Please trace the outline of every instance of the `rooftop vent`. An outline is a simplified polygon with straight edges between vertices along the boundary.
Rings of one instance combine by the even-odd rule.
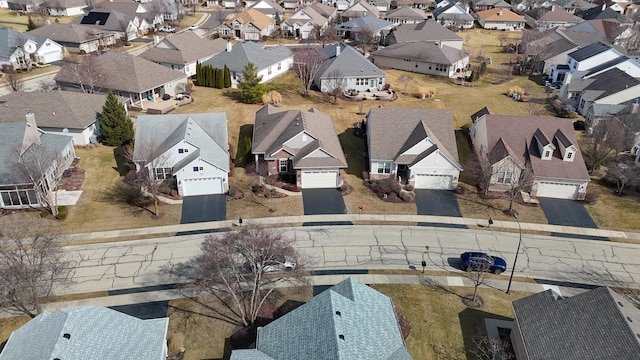
[[[336,311],[335,313],[337,316],[341,316],[341,312],[340,311]]]
[[[629,322],[633,322],[633,321],[630,317],[626,317],[626,318]]]
[[[344,340],[345,340],[345,336],[343,334],[339,334],[339,339]],[[640,338],[640,335],[638,335],[639,336]]]
[[[620,307],[623,307],[624,306],[623,303],[622,303],[619,301],[617,302]]]
[[[70,339],[71,335],[68,333],[66,333],[62,336],[66,339]]]

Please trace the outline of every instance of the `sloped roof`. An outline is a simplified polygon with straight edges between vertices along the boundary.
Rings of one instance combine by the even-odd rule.
[[[493,8],[487,10],[481,11],[476,13],[477,16],[485,21],[518,21],[525,22],[524,17],[504,8]]]
[[[188,64],[217,54],[225,50],[227,45],[227,41],[221,38],[210,40],[201,38],[192,31],[185,31],[173,34],[167,36],[155,46],[140,54],[139,56],[148,60],[156,62],[161,62],[173,64]]]
[[[438,22],[433,20],[426,20],[416,24],[401,24],[389,34],[394,38],[396,42],[425,41],[463,41],[463,39],[453,32]]]
[[[583,21],[583,19],[571,14],[564,10],[560,7],[551,8],[551,9],[540,6],[525,13],[535,20],[542,22],[555,22],[574,23],[578,23]]]
[[[272,18],[264,14],[256,9],[250,8],[236,15],[231,17],[224,23],[228,25],[231,24],[235,21],[238,21],[242,24],[246,24],[250,23],[260,30],[264,29],[271,25],[275,24],[275,19]]]
[[[474,21],[474,18],[458,5],[452,2],[448,5],[440,7],[434,9],[432,13],[435,19],[445,19],[454,18],[460,21]],[[459,11],[457,12],[450,12],[451,8]]]
[[[512,8],[511,4],[508,3],[503,0],[477,0],[473,1],[472,2],[476,7],[481,6],[491,6],[495,8]]]
[[[106,100],[106,94],[94,94],[66,91],[52,91],[48,92],[14,92],[0,97],[0,122],[7,122],[22,121],[25,117],[25,111],[28,109],[32,111],[39,127],[53,128],[84,129],[97,121]]]
[[[637,340],[640,336],[640,311],[624,297],[605,287],[600,287],[565,299],[550,290],[548,290],[512,302],[516,320],[514,325],[518,326],[530,359],[582,360],[587,359],[640,359],[640,344]]]
[[[312,8],[318,13],[323,16],[328,18],[329,17],[333,16],[337,13],[337,9],[329,5],[321,3],[316,3],[309,5]]]
[[[573,161],[563,161],[557,145],[551,160],[542,160],[533,136],[538,132],[544,133],[550,142],[555,145],[557,140],[554,135],[560,130],[577,148],[577,140],[571,119],[504,115],[486,114],[487,148],[492,150],[501,139],[514,153],[514,159],[521,164],[530,163],[535,177],[550,177],[564,179],[590,180],[590,177],[580,151],[575,154]]]
[[[379,17],[380,13],[376,6],[369,4],[366,0],[361,0],[356,2],[351,6],[347,9],[342,12],[341,15],[342,18],[359,17],[368,16]]]
[[[348,166],[331,118],[318,110],[313,108],[308,111],[295,110],[281,111],[269,104],[257,111],[255,116],[252,146],[252,154],[264,154],[265,158],[272,158],[275,153],[284,148],[286,142],[303,133],[308,136],[308,143],[299,148],[286,147],[287,151],[291,153],[293,161],[294,168],[338,167],[343,168]],[[326,155],[319,157],[312,154],[317,149]]]
[[[335,44],[326,46],[323,50],[326,60],[324,60],[316,78],[322,79],[328,77],[334,70],[338,70],[344,77],[353,77],[358,76],[371,77],[375,76],[382,77],[386,77],[385,73],[374,64],[363,56],[363,55],[352,47],[342,43]],[[336,48],[340,46],[340,54],[336,56]]]
[[[588,32],[595,32],[601,34],[603,38],[609,40],[607,41],[612,42],[625,30],[629,28],[621,25],[617,20],[613,19],[597,19],[595,20],[588,20],[576,25],[570,28],[573,30],[576,30]]]
[[[150,162],[167,151],[180,142],[184,141],[196,147],[198,151],[189,156],[199,157],[224,171],[229,171],[228,133],[226,113],[199,113],[197,114],[140,115],[137,119],[135,145],[133,157],[135,161],[143,161]],[[190,161],[183,163],[173,164],[175,173]]]
[[[46,37],[42,37],[33,35],[29,33],[22,33],[17,31],[10,28],[0,28],[0,58],[8,59],[15,51],[17,46],[23,45],[27,40],[31,40],[35,42],[39,48],[47,39]]]
[[[387,19],[399,18],[400,19],[426,19],[427,17],[423,10],[407,7],[398,8],[390,11],[388,11],[385,17]]]
[[[362,16],[349,21],[344,22],[335,26],[334,29],[341,29],[350,31],[356,33],[366,29],[366,31],[377,32],[382,30],[391,28],[395,26],[395,24],[388,21],[379,18],[374,16]]]
[[[94,61],[91,65],[94,72],[93,77],[94,82],[98,88],[124,91],[132,93],[141,93],[158,87],[171,82],[186,78],[185,74],[152,62],[143,58],[126,53],[120,53],[108,52],[100,55],[90,55],[85,57],[83,61]],[[60,71],[56,75],[54,79],[57,82],[63,82],[73,84],[77,84],[77,80],[74,74],[74,64],[67,63],[63,65]],[[88,83],[87,79],[83,79],[85,83]],[[87,60],[90,56],[92,60]]]
[[[369,152],[370,159],[383,160],[395,160],[402,156],[402,161],[410,163],[414,161],[401,154],[414,145],[428,137],[437,145],[430,150],[438,149],[452,161],[457,163],[459,160],[451,110],[439,110],[408,108],[371,108],[367,117],[367,126],[370,136],[369,141],[370,145]]]
[[[223,69],[226,64],[231,71],[241,72],[249,62],[253,63],[259,69],[263,69],[293,56],[292,52],[286,47],[282,45],[271,47],[264,47],[258,43],[247,41],[234,44],[230,52],[226,51],[222,51],[210,59],[201,63],[204,65],[209,65],[215,68]]]
[[[286,20],[284,22],[287,24],[292,25],[296,23],[305,23],[310,21],[313,25],[321,26],[327,23],[328,19],[324,16],[317,12],[313,6],[307,6],[299,10]]]
[[[572,58],[577,61],[582,61],[589,58],[609,50],[612,49],[610,46],[601,42],[597,42],[586,46],[582,48],[568,54]]]
[[[143,320],[100,306],[81,306],[83,307],[64,308],[52,313],[45,311],[21,327],[12,334],[0,356],[0,360],[49,359],[82,360],[110,360],[114,359],[159,360],[166,358],[165,344],[169,318]]]
[[[121,12],[109,9],[93,9],[86,14],[73,20],[72,23],[94,28],[118,32],[124,32],[126,27],[136,15],[125,14]]]
[[[591,8],[583,10],[576,11],[575,15],[584,19],[584,20],[607,19],[615,19],[621,22],[626,23],[632,22],[624,16],[612,9],[608,7],[603,10],[601,6],[596,6]]]
[[[231,360],[261,360],[270,359],[287,360],[312,359],[317,360],[356,359],[411,360],[404,344],[391,299],[354,279],[349,278],[317,295],[303,305],[259,330],[256,350],[232,351]],[[262,353],[264,357],[257,357],[256,351]]]
[[[459,49],[447,46],[441,46],[433,42],[421,41],[423,42],[400,42],[372,52],[373,59],[377,56],[383,56],[388,57],[422,61],[438,64],[443,64],[452,65],[466,57],[468,57],[468,53]]]
[[[84,25],[69,23],[58,23],[52,22],[52,23],[35,29],[27,33],[30,35],[49,38],[57,42],[76,43],[80,44],[89,41],[102,37],[115,34],[115,32],[97,29]]]
[[[613,68],[593,77],[595,80],[584,88],[585,92],[589,91],[593,93],[593,95],[587,97],[592,101],[609,96],[618,92],[640,85],[640,80],[634,78],[617,68]]]
[[[284,10],[279,4],[272,0],[257,0],[250,8],[254,9],[262,13],[267,15],[284,14]],[[263,2],[269,6],[268,8],[261,7],[259,8],[255,6],[262,2]]]
[[[484,107],[473,114],[470,117],[472,121],[472,123],[475,123],[478,119],[487,114],[492,114],[491,110],[487,107],[486,106]]]

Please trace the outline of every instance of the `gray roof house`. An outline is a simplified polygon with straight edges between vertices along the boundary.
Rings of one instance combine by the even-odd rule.
[[[474,25],[474,18],[463,8],[456,3],[450,2],[448,5],[437,7],[432,13],[436,21],[440,23],[444,26],[450,29],[471,29]]]
[[[463,39],[459,36],[441,24],[433,20],[427,20],[416,24],[403,24],[392,30],[385,38],[384,43],[387,45],[391,45],[395,43],[425,41],[441,43],[446,46],[462,50]]]
[[[413,184],[416,189],[426,189],[449,190],[456,188],[462,167],[459,162],[452,115],[451,111],[407,108],[371,108],[367,116],[367,140],[369,155],[369,175],[371,179],[389,178],[399,179],[402,183]]]
[[[27,107],[38,118],[38,128],[51,134],[72,136],[74,145],[83,146],[96,142],[99,134],[99,120],[102,107],[106,100],[106,95],[63,91],[51,91],[49,92],[14,92],[0,97],[0,122],[12,122],[23,117]],[[123,102],[127,99],[119,99]]]
[[[376,17],[376,18],[380,16],[380,12],[376,6],[371,4],[364,0],[360,0],[353,3],[349,8],[345,10],[340,13],[340,17],[342,20],[344,22],[362,17],[369,16]]]
[[[286,32],[291,36],[298,38],[305,39],[315,36],[316,28],[323,32],[327,29],[330,20],[315,10],[322,4],[315,4],[313,5],[307,6],[299,10],[284,21],[281,25],[282,30]]]
[[[573,125],[572,120],[567,118],[525,117],[502,115],[488,113],[477,117],[470,130],[471,139],[477,156],[485,158],[491,167],[490,191],[508,191],[513,184],[517,184],[524,170],[529,169],[533,178],[529,189],[524,189],[532,196],[579,200],[584,198],[590,177],[580,150]]]
[[[472,0],[471,5],[472,9],[476,12],[486,10],[493,8],[504,8],[512,10],[512,5],[503,0]]]
[[[322,49],[325,59],[314,81],[314,85],[322,92],[327,92],[332,86],[332,82],[338,77],[344,80],[344,90],[350,90],[365,91],[372,88],[383,89],[385,85],[386,74],[374,64],[368,60],[359,52],[352,47],[343,43],[336,43],[338,44],[329,45]]]
[[[46,133],[38,129],[34,114],[27,109],[23,109],[22,115],[15,117],[12,122],[0,122],[0,208],[17,209],[39,207],[44,203],[52,204],[52,196],[56,185],[63,173],[71,164],[75,158],[75,153],[71,136]]]
[[[128,14],[112,9],[101,9],[95,8],[82,16],[77,18],[71,23],[82,25],[93,28],[97,30],[115,32],[118,39],[123,39],[132,40],[142,36],[150,31],[154,27],[153,23],[144,18],[144,14]]]
[[[0,360],[51,359],[80,360],[165,360],[167,355],[166,338],[169,318],[142,320],[126,314],[100,306],[84,306],[78,307],[64,308],[52,313],[45,311],[12,333],[0,356]]]
[[[392,302],[390,298],[363,284],[351,277],[315,296],[305,304],[258,330],[256,349],[242,350],[232,350],[231,360],[286,360],[309,359],[322,360],[349,359],[411,360],[410,356],[406,349]]]
[[[577,111],[581,114],[585,116],[589,113],[589,107],[596,105],[617,105],[631,101],[640,98],[640,80],[631,76],[616,67],[588,79],[576,79],[576,85],[583,85],[582,89],[571,88],[571,91],[579,94]]]
[[[382,68],[390,68],[418,73],[426,74],[451,78],[464,75],[469,66],[469,54],[462,50],[453,47],[445,46],[441,43],[429,42],[405,42],[397,43],[381,49],[372,52],[371,57],[373,63]]]
[[[9,28],[0,28],[0,66],[4,67],[8,67],[13,70],[20,69],[31,69],[34,63],[42,62],[43,63],[49,63],[62,60],[63,56],[64,48],[59,44],[47,37],[35,36],[29,33],[22,33]]]
[[[107,52],[101,55],[95,55],[85,56],[81,64],[69,63],[64,64],[54,79],[60,88],[64,90],[80,91],[83,86],[87,92],[107,92],[111,90],[118,96],[129,98],[132,104],[144,108],[145,101],[158,101],[165,93],[173,96],[181,91],[187,82],[187,76],[183,73],[152,62],[143,58],[126,53]]]
[[[263,47],[260,43],[248,42],[239,42],[231,46],[231,42],[227,43],[226,51],[222,51],[206,61],[202,62],[202,65],[209,65],[215,68],[223,69],[226,64],[229,67],[232,79],[232,86],[237,86],[238,80],[242,78],[242,71],[249,63],[253,63],[258,69],[258,75],[262,77],[262,83],[266,82],[281,75],[289,70],[293,63],[293,53],[286,47],[282,45],[269,47]]]
[[[138,117],[136,127],[136,135],[133,158],[138,168],[146,167],[150,175],[159,180],[168,180],[175,177],[179,195],[184,196],[222,194],[228,191],[228,174],[230,166],[229,143],[227,125],[227,118],[225,113],[203,113],[197,114],[143,115]]]
[[[28,34],[41,37],[47,37],[65,47],[66,51],[77,52],[91,53],[108,47],[116,43],[116,31],[101,30],[78,24],[59,23],[53,22],[53,23],[31,30]]]
[[[192,31],[184,31],[179,33],[168,35],[157,43],[151,48],[143,52],[138,56],[153,62],[175,70],[183,72],[188,76],[192,76],[196,74],[196,63],[202,63],[219,53],[226,50],[227,46],[227,41],[221,38],[211,40],[201,38]]]
[[[252,149],[255,158],[256,168],[261,162],[266,163],[269,175],[284,173],[295,175],[296,185],[301,188],[335,188],[341,185],[344,179],[340,170],[347,167],[347,162],[334,127],[332,118],[314,108],[307,111],[296,110],[280,111],[271,105],[267,105],[256,112],[254,126]]]
[[[367,15],[368,16],[359,17],[352,20],[341,23],[335,26],[334,29],[336,32],[337,36],[347,39],[359,40],[363,38],[367,39],[372,36],[379,39],[398,25],[389,21],[377,18],[379,17]],[[364,32],[367,34],[360,34]]]
[[[567,298],[563,298],[552,290],[541,292],[512,302],[514,313],[514,324],[511,334],[511,340],[518,360],[533,360],[552,359],[563,360],[640,359],[640,310],[625,297],[606,287],[599,287],[592,290]]]
[[[564,27],[564,28],[583,22],[584,20],[572,14],[571,14],[559,7],[552,7],[551,9],[543,7],[538,7],[524,13],[525,20],[530,27],[539,30],[544,30],[559,27]]]
[[[393,23],[402,24],[413,24],[422,22],[428,18],[423,10],[407,7],[403,8],[398,8],[390,11],[385,15],[385,19]]]

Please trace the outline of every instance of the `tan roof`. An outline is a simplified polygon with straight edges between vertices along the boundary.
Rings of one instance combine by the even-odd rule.
[[[155,46],[142,53],[139,56],[151,61],[168,63],[173,64],[186,64],[205,59],[205,60],[225,50],[227,45],[227,41],[221,38],[213,40],[203,39],[198,36],[192,31],[185,31],[178,33],[169,35]]]
[[[347,168],[347,162],[333,124],[333,120],[327,115],[314,108],[307,111],[296,110],[280,111],[271,105],[267,105],[256,112],[253,135],[252,154],[264,154],[265,159],[273,159],[275,154],[282,149],[290,153],[293,160],[294,168],[315,168],[320,167]],[[299,149],[284,144],[300,134],[305,133],[309,138],[309,142]],[[328,156],[317,157],[313,155],[318,151],[322,152]]]
[[[228,25],[232,24],[232,22],[237,20],[244,25],[250,23],[256,27],[261,30],[275,23],[274,19],[266,15],[255,9],[249,9],[244,11],[239,14],[228,19],[225,23]]]
[[[410,158],[406,155],[401,155],[408,149],[428,137],[436,143],[436,147],[426,150],[430,153],[438,149],[452,161],[458,163],[458,153],[451,110],[439,110],[408,108],[372,108],[367,116],[367,127],[370,135],[369,142],[369,157],[374,160],[392,160],[396,162],[411,164],[419,161],[421,155],[414,155]]]
[[[501,8],[493,8],[487,10],[481,11],[477,13],[477,16],[485,21],[520,21],[525,22],[524,17],[517,14],[507,9]]]
[[[527,116],[523,117],[504,115],[487,114],[483,116],[486,120],[487,144],[490,154],[500,152],[496,147],[511,149],[510,154],[521,164],[530,163],[535,177],[547,177],[563,179],[570,179],[589,180],[590,178],[580,151],[571,119],[558,118],[532,117]],[[555,149],[552,159],[548,160],[542,160],[538,150],[536,137],[542,141],[548,141],[554,145]],[[563,161],[561,157],[558,142],[573,144],[578,150],[575,155],[573,161]],[[498,143],[504,142],[504,146]]]
[[[40,27],[33,30],[27,33],[30,35],[48,38],[59,43],[75,43],[80,44],[85,42],[92,41],[98,38],[109,36],[114,36],[115,32],[97,29],[79,24],[67,23],[58,23],[52,22],[51,24]]]

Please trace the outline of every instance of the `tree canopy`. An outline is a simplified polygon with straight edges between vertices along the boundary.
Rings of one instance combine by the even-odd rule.
[[[102,141],[105,145],[114,146],[119,146],[131,142],[134,138],[134,133],[133,124],[126,112],[124,106],[110,90],[103,106],[100,122],[100,132],[102,136]]]
[[[241,100],[245,103],[258,103],[262,101],[262,95],[268,90],[265,84],[261,84],[262,76],[259,76],[257,67],[253,63],[249,62],[242,72],[242,78],[238,82],[238,86],[241,90]]]

